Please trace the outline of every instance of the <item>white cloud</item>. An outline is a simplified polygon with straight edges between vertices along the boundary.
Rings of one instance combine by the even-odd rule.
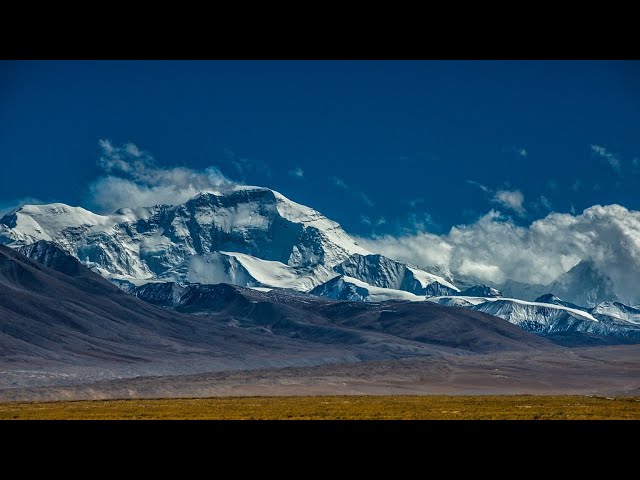
[[[621,162],[619,158],[615,155],[610,152],[604,147],[597,145],[592,144],[590,146],[592,153],[606,160],[607,162],[617,174],[621,174]]]
[[[100,140],[99,144],[102,149],[99,165],[104,169],[107,175],[98,179],[90,186],[91,204],[104,212],[110,212],[124,206],[152,206],[158,204],[179,204],[204,191],[219,191],[228,188],[234,184],[215,167],[210,167],[202,171],[193,170],[185,167],[163,168],[158,166],[152,156],[132,143],[128,143],[121,147],[115,146],[108,140]]]
[[[634,175],[639,174],[640,174],[640,158],[639,160],[636,156],[632,161],[632,168],[633,166],[632,172]]]
[[[385,217],[379,217],[377,221],[376,220],[376,225],[379,226],[383,225],[387,223],[387,221]]]
[[[525,210],[523,206],[524,199],[524,195],[518,190],[498,190],[493,197],[492,201],[501,205],[506,208],[510,209],[520,215],[525,215]]]
[[[372,224],[371,220],[368,216],[364,215],[361,215],[360,217],[361,223],[365,224],[366,225],[370,225]]]
[[[303,177],[304,179],[304,170],[300,167],[298,166],[288,172],[291,176],[302,179]]]
[[[634,303],[640,303],[640,293],[637,284],[640,273],[640,212],[629,210],[619,205],[594,205],[578,215],[552,213],[526,227],[517,226],[509,219],[494,211],[489,212],[473,224],[453,227],[448,234],[439,236],[427,233],[421,233],[396,237],[387,235],[367,239],[361,238],[357,241],[364,247],[392,258],[425,267],[432,266],[445,267],[461,274],[474,275],[480,280],[500,283],[507,279],[536,284],[548,284],[583,259],[591,258],[599,269],[609,275],[618,287],[620,297]]]
[[[580,179],[576,179],[572,185],[571,184],[571,189],[575,192],[582,188],[582,182]]]
[[[500,189],[496,191],[474,180],[466,180],[466,182],[479,188],[484,192],[492,195],[491,201],[500,205],[505,208],[511,210],[521,216],[525,215],[526,211],[524,207],[524,194],[518,190],[512,190]]]
[[[517,154],[523,157],[527,157],[528,155],[528,154],[527,150],[523,148],[519,148],[518,150],[517,148]]]

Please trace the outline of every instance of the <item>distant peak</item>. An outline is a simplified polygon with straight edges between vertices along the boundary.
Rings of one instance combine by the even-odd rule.
[[[489,286],[484,284],[471,286],[459,294],[463,296],[480,297],[502,297],[502,293],[498,290]]]
[[[218,197],[223,196],[223,193],[222,193],[218,191],[202,191],[195,195],[192,199],[204,198],[208,198],[212,196],[214,197]]]
[[[555,302],[562,301],[560,298],[555,295],[551,293],[547,293],[547,294],[542,295],[535,299],[535,302],[544,303],[549,303],[553,304]]]
[[[248,197],[250,198],[254,195],[262,197],[266,195],[275,200],[277,192],[265,187],[247,186],[235,186],[235,187],[222,191],[209,190],[200,192],[184,203],[208,201],[217,201],[223,198],[244,198]]]
[[[573,272],[576,273],[580,272],[601,273],[597,266],[595,261],[590,257],[580,261],[580,262],[570,269],[569,272]]]
[[[273,190],[267,187],[256,186],[246,185],[237,185],[232,188],[232,191],[258,191],[265,192],[267,191],[276,193],[278,193]]]
[[[49,212],[54,212],[67,213],[76,210],[88,211],[81,207],[76,207],[72,206],[62,203],[50,203],[48,204],[26,204],[18,208],[17,211],[24,212],[40,212],[44,211]]]

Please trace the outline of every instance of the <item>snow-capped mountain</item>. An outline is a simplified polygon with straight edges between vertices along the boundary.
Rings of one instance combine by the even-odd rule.
[[[574,267],[547,286],[547,291],[575,304],[593,307],[597,304],[604,301],[618,301],[620,300],[616,294],[615,286],[610,278],[604,273],[599,270],[593,261],[589,260],[583,260]]]
[[[615,302],[602,303],[603,300],[617,300],[611,280],[589,261],[583,261],[544,289],[551,293],[537,298],[535,302],[507,298],[493,285],[471,284],[471,278],[462,278],[463,292],[447,274],[446,278],[368,251],[357,244],[339,225],[312,209],[296,203],[271,189],[256,187],[236,187],[228,191],[202,193],[180,205],[121,209],[111,215],[98,215],[82,208],[58,204],[23,206],[0,219],[0,242],[16,248],[29,257],[53,266],[60,253],[49,242],[57,244],[87,266],[131,292],[148,282],[178,282],[152,288],[164,297],[179,298],[185,293],[179,283],[206,284],[228,283],[242,287],[296,290],[339,300],[378,302],[390,300],[420,302],[428,300],[444,305],[464,307],[495,315],[529,330],[541,333],[575,331],[607,335],[624,335],[640,331],[640,310]],[[542,286],[531,286],[530,294]]]
[[[559,305],[530,302],[514,299],[497,299],[493,301],[486,301],[471,308],[498,316],[528,330],[549,333],[571,330],[579,323],[590,322],[586,324],[590,327],[599,322],[589,313]]]
[[[590,313],[595,317],[602,320],[608,320],[628,322],[633,324],[640,325],[640,309],[638,308],[628,306],[618,302],[602,302],[590,310]]]
[[[500,317],[529,331],[546,334],[577,332],[628,339],[640,339],[640,310],[615,302],[602,303],[591,309],[574,305],[551,294],[544,295],[533,302],[501,297],[466,296],[459,294],[439,297],[414,294],[403,290],[375,286],[358,279],[335,273],[324,267],[316,267],[324,269],[324,275],[335,276],[311,289],[311,294],[336,300],[361,301],[377,303],[392,300],[404,302],[422,302],[426,300],[446,306],[464,307]],[[295,297],[293,289],[306,279],[296,275],[296,269],[277,262],[262,260],[247,255],[225,252],[214,252],[204,255],[196,255],[191,258],[203,264],[189,270],[194,275],[202,275],[202,283],[183,284],[172,282],[153,281],[137,287],[127,282],[127,291],[155,305],[172,308],[183,307],[186,301],[191,305],[208,305],[219,301],[220,287],[230,279],[237,285],[246,286],[265,291],[264,285],[271,284],[285,285],[285,291],[277,286],[273,292],[283,292],[287,304]],[[77,276],[80,264],[67,253],[52,242],[40,241],[33,244],[15,248],[21,253],[34,260],[67,274]],[[218,267],[210,269],[207,262],[227,262],[229,276],[221,278],[207,277],[226,270]],[[307,294],[298,294],[303,305],[309,303]],[[382,273],[373,271],[372,279],[385,278]],[[493,294],[492,289],[476,288],[480,292]],[[385,264],[388,260],[383,258],[375,260]],[[354,262],[366,261],[359,257]],[[85,282],[85,288],[91,284]]]
[[[227,193],[202,193],[181,205],[131,209],[122,209],[111,215],[98,215],[81,208],[59,204],[23,206],[0,220],[0,242],[13,246],[30,244],[40,240],[54,241],[89,266],[94,267],[104,275],[139,280],[161,277],[169,271],[189,271],[186,263],[195,255],[205,255],[215,251],[234,252],[293,267],[307,268],[322,265],[330,267],[336,265],[355,253],[365,255],[370,253],[361,247],[345,233],[339,225],[312,209],[291,201],[275,191],[264,188],[238,187]]]
[[[448,297],[431,297],[426,300],[432,301],[441,305],[447,306],[462,307],[469,308],[475,305],[474,300],[460,296],[454,296]]]
[[[241,286],[287,288],[306,292],[342,274],[364,282],[370,286],[425,295],[455,294],[458,290],[451,282],[408,265],[374,254],[359,246],[339,225],[312,209],[294,202],[273,190],[257,187],[236,187],[230,191],[202,193],[180,205],[121,209],[110,215],[98,215],[79,207],[72,207],[62,204],[26,205],[0,219],[0,242],[15,247],[25,246],[41,240],[54,242],[101,275],[123,285],[137,285],[152,281],[171,281],[201,283],[228,283]]]
[[[430,296],[455,294],[460,291],[456,286],[442,277],[428,273],[403,263],[395,261],[381,255],[376,254],[364,255],[355,254],[333,268],[335,271],[345,276],[361,280],[372,286],[390,289],[407,291],[416,295]]]
[[[373,286],[365,282],[348,276],[341,275],[311,290],[311,295],[321,296],[338,300],[377,302],[392,300],[409,301],[424,301],[426,297],[417,295],[403,290]]]
[[[446,297],[431,297],[426,300],[444,305],[465,307],[497,316],[517,325],[526,330],[537,333],[550,334],[566,332],[575,332],[606,336],[640,339],[640,329],[635,321],[633,308],[625,306],[603,306],[602,312],[606,311],[610,314],[604,314],[596,309],[589,309],[571,304],[551,295],[546,295],[540,298],[548,302],[533,302],[510,298],[450,296]],[[629,319],[624,318],[625,312]],[[615,312],[617,316],[611,315]]]
[[[390,300],[420,302],[425,300],[447,306],[463,307],[491,314],[535,333],[552,334],[564,332],[585,333],[601,336],[609,336],[640,339],[640,310],[617,303],[603,303],[592,309],[575,305],[551,294],[545,295],[532,302],[513,298],[503,298],[498,291],[485,285],[477,285],[455,295],[437,296],[416,295],[402,290],[378,287],[345,275],[341,275],[311,290],[310,294],[339,300],[377,302]],[[479,295],[466,295],[474,291]]]
[[[597,319],[606,322],[627,322],[633,324],[640,324],[640,309],[638,308],[629,306],[619,302],[602,302],[591,308],[580,306],[567,302],[552,294],[547,294],[536,299],[536,302],[548,303],[552,304],[565,306],[571,308],[587,312]]]
[[[558,305],[570,308],[589,312],[590,311],[588,307],[582,307],[577,305],[570,302],[565,301],[553,294],[549,293],[548,294],[542,295],[535,299],[534,301],[538,303],[544,303],[549,304]]]
[[[509,279],[499,284],[488,284],[502,292],[503,296],[531,301],[547,293],[551,293],[573,304],[591,308],[599,303],[607,301],[620,301],[624,303],[629,303],[617,293],[619,290],[609,276],[597,267],[594,261],[590,259],[585,259],[547,285],[531,284],[524,283]],[[464,288],[473,280],[478,284],[478,279],[464,277],[464,283],[460,280],[463,278],[456,275],[455,280],[457,286]]]
[[[232,252],[213,252],[202,255],[195,255],[189,258],[185,275],[177,274],[175,270],[168,273],[164,277],[175,278],[184,278],[191,283],[204,283],[208,284],[227,283],[240,286],[251,287],[264,287],[287,288],[306,292],[337,275],[330,267],[321,264],[307,267],[300,267],[290,266],[277,261],[265,260],[245,254]]]

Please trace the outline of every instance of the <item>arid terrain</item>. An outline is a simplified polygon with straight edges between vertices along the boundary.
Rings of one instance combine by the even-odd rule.
[[[155,306],[126,294],[60,250],[48,249],[51,268],[4,247],[0,247],[0,317],[3,321],[0,348],[0,402],[79,400],[264,396],[393,395],[587,395],[614,397],[640,396],[640,345],[565,346],[524,330],[497,317],[465,309],[420,302],[343,302],[283,292],[266,293],[224,285],[207,286],[194,314]]]
[[[7,388],[0,390],[0,401],[94,400],[99,399],[212,397],[227,396],[291,396],[324,395],[592,395],[613,397],[640,396],[640,345],[585,348],[535,352],[502,352],[498,354],[466,355],[351,363],[345,364],[233,371],[191,375],[153,376],[101,381],[78,385],[23,388]]]

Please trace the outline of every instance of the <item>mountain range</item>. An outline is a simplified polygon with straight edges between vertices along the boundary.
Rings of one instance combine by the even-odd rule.
[[[0,389],[34,386],[56,386],[146,375],[180,375],[207,372],[425,357],[478,354],[503,351],[526,351],[534,348],[553,349],[552,343],[493,316],[465,309],[445,307],[427,302],[397,302],[393,304],[366,302],[342,302],[304,294],[293,290],[275,289],[268,292],[226,284],[180,284],[155,282],[142,285],[127,293],[87,268],[67,252],[51,242],[41,241],[28,247],[13,249],[0,246]]]
[[[292,201],[275,191],[260,187],[234,187],[223,192],[204,192],[179,205],[162,205],[121,209],[109,215],[98,215],[82,208],[62,204],[26,205],[0,218],[0,242],[50,266],[43,254],[52,245],[58,246],[96,273],[146,301],[169,293],[172,299],[180,292],[215,292],[203,286],[225,284],[248,288],[265,296],[272,289],[289,292],[289,298],[296,292],[347,302],[426,302],[465,308],[497,316],[530,331],[543,334],[570,332],[630,340],[639,337],[638,309],[619,302],[614,283],[587,258],[547,286],[529,285],[511,281],[500,285],[486,285],[465,276],[457,285],[455,272],[433,273],[364,249],[335,222],[312,209]]]
[[[0,219],[0,242],[13,247],[28,245],[40,240],[53,241],[105,278],[137,285],[151,281],[174,281],[194,283],[230,283],[235,285],[286,288],[307,292],[341,274],[352,276],[377,287],[403,290],[420,295],[446,294],[459,291],[455,286],[443,278],[372,253],[361,247],[337,224],[314,210],[291,201],[277,192],[264,188],[237,187],[224,194],[218,192],[202,193],[181,205],[117,210],[113,215],[98,215],[81,208],[58,204],[24,206]]]

